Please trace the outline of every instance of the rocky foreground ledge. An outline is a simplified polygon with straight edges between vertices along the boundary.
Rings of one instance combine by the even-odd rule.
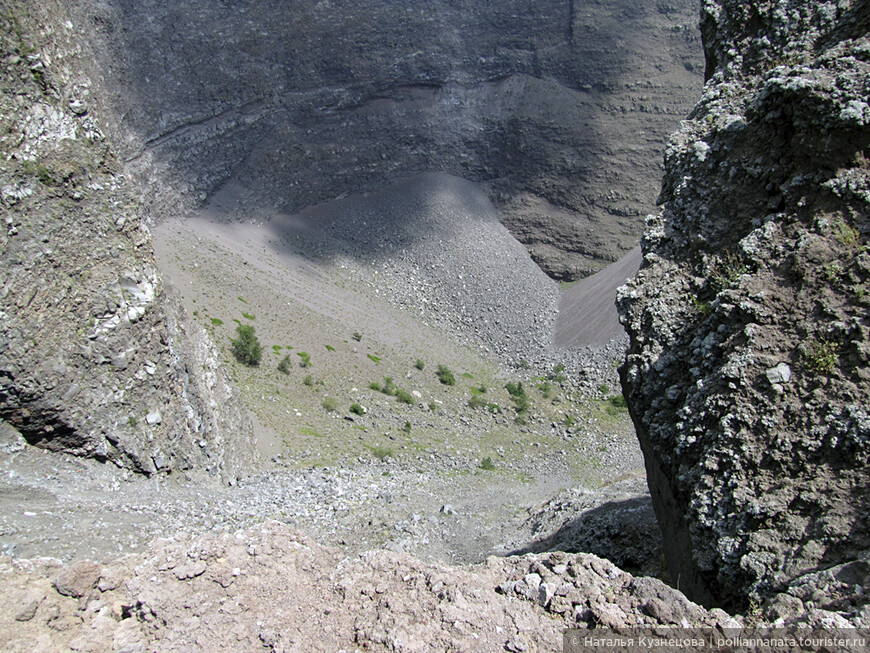
[[[339,549],[323,547],[279,522],[266,522],[261,526],[232,533],[156,540],[144,555],[126,557],[105,566],[83,560],[67,567],[52,559],[23,560],[0,557],[0,575],[6,594],[0,606],[0,638],[8,651],[311,651],[560,651],[565,628],[677,627],[734,628],[763,624],[852,629],[870,619],[868,559],[795,582],[787,592],[758,607],[751,615],[732,617],[719,609],[705,610],[659,580],[629,575],[608,561],[589,554],[552,553],[488,559],[483,565],[461,568],[426,563],[406,554],[378,550],[347,558]]]

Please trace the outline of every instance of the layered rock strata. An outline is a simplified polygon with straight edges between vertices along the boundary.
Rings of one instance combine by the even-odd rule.
[[[864,0],[825,2],[716,0],[703,2],[702,21],[708,80],[702,98],[667,148],[661,212],[649,218],[643,243],[644,261],[639,275],[621,290],[618,302],[632,344],[621,376],[646,460],[648,480],[674,582],[691,597],[704,603],[737,606],[781,588],[800,574],[834,567],[870,548],[870,283],[870,103],[870,5]]]
[[[672,0],[647,6],[633,2],[511,1],[495,3],[438,0],[401,6],[376,0],[294,3],[215,3],[208,0],[110,0],[67,3],[76,27],[84,36],[103,79],[99,95],[115,125],[110,131],[130,172],[135,174],[156,219],[202,205],[228,186],[241,191],[235,213],[243,220],[253,207],[271,206],[286,213],[345,195],[374,191],[421,172],[443,172],[486,184],[506,226],[551,276],[570,279],[599,269],[636,245],[645,215],[653,208],[665,139],[698,95],[702,62],[695,1]]]
[[[254,458],[249,422],[243,413],[238,394],[218,364],[216,354],[202,329],[185,323],[176,304],[168,298],[154,265],[150,236],[134,193],[90,106],[90,87],[73,26],[58,2],[30,3],[2,1],[0,127],[0,201],[4,215],[0,250],[0,415],[32,444],[51,450],[98,458],[142,473],[197,468],[232,479]]]

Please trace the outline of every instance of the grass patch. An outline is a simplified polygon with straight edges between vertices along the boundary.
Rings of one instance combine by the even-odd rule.
[[[410,393],[405,390],[400,388],[401,389],[397,389],[396,395],[395,395],[398,402],[403,403],[410,405],[413,405],[414,401],[414,397]]]
[[[334,397],[326,397],[322,402],[322,407],[328,412],[337,412],[338,408],[338,400]]]
[[[425,367],[425,362],[421,359],[418,358],[415,362],[414,367],[419,370],[423,371]]]
[[[256,317],[252,314],[247,313],[245,312],[241,312],[242,316],[246,319],[250,321],[252,321],[256,319]]]
[[[314,429],[310,427],[300,427],[298,432],[302,435],[320,438],[326,437]]]
[[[327,350],[328,351],[332,352],[336,351],[335,348],[327,344],[325,347]]]
[[[240,296],[237,299],[242,302],[246,304],[248,303],[245,299]]]
[[[372,360],[375,364],[379,364],[382,360],[379,356],[372,354],[368,353],[367,356],[370,360]]]
[[[365,408],[358,403],[354,402],[350,407],[350,412],[359,416],[362,416],[366,413]]]
[[[306,351],[301,351],[296,353],[300,358],[300,367],[307,368],[311,366],[310,356]]]
[[[277,367],[279,371],[286,375],[289,375],[291,367],[291,362],[290,355],[288,354],[282,358]]]
[[[530,402],[522,383],[522,382],[515,383],[509,382],[504,387],[508,392],[513,402],[518,415],[522,415],[526,413],[530,406]]]
[[[223,325],[224,323],[221,319],[212,317],[211,319],[210,317],[210,321],[212,325],[217,327]]]
[[[362,334],[358,332],[354,332],[352,336],[355,341],[360,342],[363,338]]]

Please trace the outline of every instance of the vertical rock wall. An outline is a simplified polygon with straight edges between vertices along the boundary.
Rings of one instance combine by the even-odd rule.
[[[166,295],[154,265],[150,236],[139,205],[90,106],[91,86],[73,26],[59,2],[0,1],[0,66],[3,70],[0,85],[0,201],[4,220],[0,234],[0,415],[32,444],[51,450],[98,458],[144,473],[195,467],[232,479],[252,461],[251,429],[235,391],[220,369],[204,333],[191,331]]]
[[[618,304],[631,340],[630,352],[620,373],[646,460],[650,489],[665,538],[666,555],[675,584],[696,600],[739,607],[751,598],[782,588],[792,577],[849,560],[870,546],[870,366],[870,171],[870,3],[860,0],[832,2],[707,0],[701,4],[708,81],[702,98],[667,148],[660,214],[648,218],[641,273],[620,291]]]

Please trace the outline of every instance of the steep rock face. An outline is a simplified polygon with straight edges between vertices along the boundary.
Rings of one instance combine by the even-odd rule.
[[[154,266],[150,235],[131,187],[89,107],[90,80],[85,76],[73,27],[59,3],[0,2],[2,17],[0,64],[3,70],[0,121],[0,200],[4,215],[0,250],[0,415],[33,445],[109,461],[145,473],[196,467],[232,479],[253,458],[249,426],[236,392],[217,365],[217,357],[202,330],[186,326],[177,306],[167,297]]]
[[[419,173],[439,171],[486,184],[505,224],[549,274],[563,279],[589,274],[634,246],[642,229],[642,218],[654,205],[665,138],[690,107],[700,87],[701,50],[697,33],[697,4],[691,0],[652,3],[512,0],[500,3],[438,0],[400,5],[372,0],[285,3],[141,0],[67,2],[106,80],[99,95],[118,122],[112,134],[128,167],[144,183],[146,200],[157,218],[212,199],[223,188],[232,188],[241,218],[252,204],[291,211],[348,194],[373,191]]]
[[[674,582],[698,601],[740,606],[749,598],[783,588],[795,576],[850,560],[870,546],[870,319],[868,236],[870,232],[870,6],[866,1],[745,3],[734,0],[705,1],[701,17],[710,78],[701,100],[667,148],[661,212],[648,220],[641,273],[620,292],[618,303],[632,343],[621,377],[645,456],[650,486]]]

